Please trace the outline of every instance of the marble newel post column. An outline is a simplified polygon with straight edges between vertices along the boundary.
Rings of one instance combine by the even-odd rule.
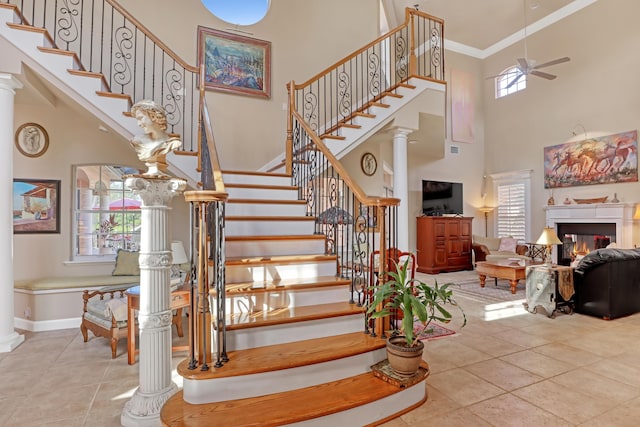
[[[0,211],[0,352],[10,352],[24,341],[24,335],[18,334],[14,328],[14,294],[13,239],[13,214],[12,210],[13,162],[12,154],[14,150],[13,134],[14,126],[14,105],[15,89],[22,88],[22,84],[11,74],[0,73],[0,146],[5,154],[0,161],[0,197],[3,207]]]
[[[140,307],[138,316],[139,328],[139,386],[131,399],[126,403],[121,416],[121,423],[125,426],[160,426],[160,411],[165,402],[178,390],[171,378],[171,323],[172,313],[170,307],[170,270],[172,262],[168,222],[169,201],[177,194],[181,193],[186,187],[186,180],[164,176],[143,176],[128,177],[125,185],[140,196],[143,202],[141,208],[142,213],[140,255]]]

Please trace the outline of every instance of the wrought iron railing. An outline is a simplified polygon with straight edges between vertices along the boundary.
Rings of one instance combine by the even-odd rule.
[[[132,104],[143,99],[152,99],[167,111],[168,132],[181,136],[184,150],[197,152],[198,94],[197,86],[199,69],[184,61],[156,37],[114,0],[0,0],[0,2],[16,6],[20,24],[46,29],[49,42],[52,48],[73,52],[77,58],[82,71],[101,74],[105,92],[129,97]]]
[[[293,184],[299,188],[299,198],[307,201],[307,215],[316,217],[315,232],[326,236],[326,253],[336,255],[337,269],[340,276],[351,279],[350,302],[367,307],[371,302],[371,289],[386,270],[388,249],[397,247],[397,207],[400,201],[393,198],[367,197],[358,184],[354,182],[341,164],[297,112],[293,112],[292,117],[293,130],[292,135],[293,160],[292,176]],[[365,331],[379,335],[390,328],[382,326],[382,322],[388,322],[388,319],[379,320],[377,326],[374,320],[365,318]]]
[[[350,55],[301,84],[290,83],[289,87],[290,95],[290,111],[297,111],[309,125],[314,132],[322,137],[340,137],[341,128],[352,125],[357,113],[363,113],[386,94],[393,92],[412,77],[421,78],[444,83],[444,48],[442,44],[444,27],[443,20],[413,9],[407,9],[405,23]]]

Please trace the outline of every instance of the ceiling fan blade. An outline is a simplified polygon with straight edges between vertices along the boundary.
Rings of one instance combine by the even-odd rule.
[[[542,64],[536,65],[531,69],[535,69],[534,70],[554,65],[570,61],[570,57],[562,57],[564,58],[559,58]]]
[[[518,75],[504,88],[507,89],[508,89],[514,85],[524,74],[522,73],[518,73]]]
[[[551,74],[535,70],[533,70],[529,73],[531,74],[540,77],[550,80],[552,80],[556,78],[556,76]]]
[[[529,64],[526,58],[517,58],[517,61],[521,70],[523,70],[523,71],[529,68]]]

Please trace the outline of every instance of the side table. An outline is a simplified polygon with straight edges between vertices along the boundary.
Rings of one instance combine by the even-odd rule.
[[[558,310],[567,313],[573,313],[573,297],[574,293],[573,278],[573,268],[568,266],[550,265],[535,265],[526,267],[526,301],[524,305],[527,310],[532,313],[537,313],[538,308],[543,308],[549,318],[553,318]]]
[[[127,330],[128,346],[127,344],[128,362],[129,366],[135,364],[136,355],[140,351],[136,349],[136,332],[135,311],[139,310],[140,300],[140,286],[136,286],[126,290],[125,294],[127,297],[128,309]],[[172,324],[176,326],[178,336],[183,338],[182,317],[182,312],[184,308],[189,307],[190,295],[190,291],[178,289],[170,293],[170,309],[176,311],[172,319]],[[174,351],[184,350],[186,347],[172,347]]]

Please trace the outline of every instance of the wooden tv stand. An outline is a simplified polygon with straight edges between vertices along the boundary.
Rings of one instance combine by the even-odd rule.
[[[446,272],[473,269],[471,252],[472,238],[472,217],[458,217],[425,216],[417,218],[417,270],[422,273],[435,274]]]

